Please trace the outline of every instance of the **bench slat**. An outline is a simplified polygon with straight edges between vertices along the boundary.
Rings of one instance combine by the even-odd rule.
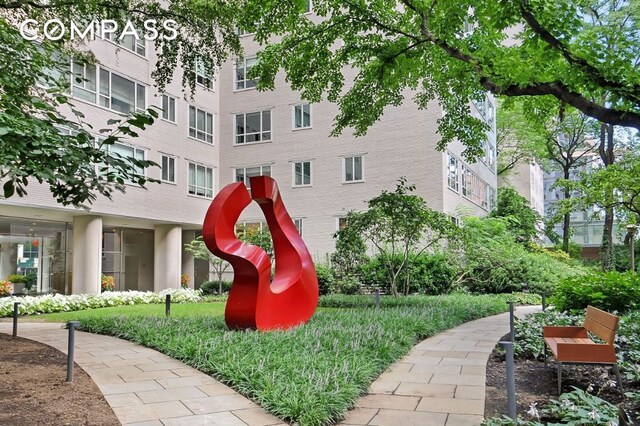
[[[597,336],[608,344],[613,344],[618,326],[619,318],[616,316],[591,306],[587,306],[587,314],[585,318],[584,328],[585,328]]]
[[[600,344],[592,344],[588,345],[588,348],[581,344],[569,343],[564,343],[558,342],[555,355],[557,360],[561,362],[575,362],[598,363],[617,363],[614,347],[612,345]]]
[[[581,337],[588,338],[587,330],[583,327],[571,326],[543,326],[543,337]]]

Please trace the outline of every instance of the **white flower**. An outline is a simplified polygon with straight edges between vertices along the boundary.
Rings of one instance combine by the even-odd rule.
[[[590,383],[586,391],[586,392],[590,393],[593,392],[594,389],[593,384]]]
[[[612,387],[610,388],[615,388],[617,385],[616,381],[614,380],[610,380],[607,382],[607,386]]]
[[[532,417],[536,417],[538,420],[540,417],[540,415],[538,409],[536,408],[537,404],[537,403],[533,402],[535,403],[531,403],[528,411],[527,412],[528,415]]]
[[[618,423],[613,420],[610,420],[607,424],[607,426],[618,426]]]
[[[589,418],[593,420],[599,420],[600,416],[596,410],[597,409],[593,409],[589,414]]]

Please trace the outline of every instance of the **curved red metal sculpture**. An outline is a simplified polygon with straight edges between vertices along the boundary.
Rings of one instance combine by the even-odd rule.
[[[203,240],[213,254],[228,261],[233,267],[234,277],[225,311],[225,320],[228,327],[235,329],[255,328],[261,330],[285,329],[308,321],[315,311],[318,301],[318,284],[312,259],[283,203],[275,180],[265,176],[250,177],[251,196],[243,182],[228,185],[219,192],[210,205],[203,224]],[[240,241],[235,234],[235,225],[242,211],[250,204],[252,199],[258,203],[265,216],[273,241],[276,264],[274,279],[271,283],[271,260],[265,251],[260,248]]]

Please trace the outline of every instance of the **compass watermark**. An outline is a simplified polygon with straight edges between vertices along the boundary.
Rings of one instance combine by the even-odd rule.
[[[73,21],[66,23],[58,19],[50,19],[41,24],[36,19],[25,19],[20,25],[19,30],[22,37],[28,40],[37,40],[42,38],[54,41],[60,40],[68,36],[70,41],[92,41],[97,38],[115,40],[119,41],[128,36],[132,36],[137,40],[156,40],[160,38],[166,41],[174,40],[178,34],[178,25],[175,20],[169,19],[162,21],[151,19],[143,21],[143,28],[136,28],[133,22],[127,20],[121,29],[117,21],[108,19],[102,20],[93,20],[87,23],[79,24]]]

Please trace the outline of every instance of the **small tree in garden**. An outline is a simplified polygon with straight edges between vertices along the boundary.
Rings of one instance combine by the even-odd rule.
[[[515,235],[518,242],[527,243],[535,241],[538,233],[537,223],[542,218],[531,208],[529,202],[512,188],[504,187],[506,188],[499,188],[496,208],[491,212],[490,217],[502,217],[508,219],[508,229]]]
[[[229,267],[231,265],[224,260],[212,254],[206,246],[201,235],[189,243],[185,244],[185,250],[190,253],[196,258],[208,261],[209,265],[210,276],[212,275],[216,277],[219,285],[218,294],[222,294],[222,277]]]
[[[353,276],[358,274],[363,263],[367,260],[366,251],[366,244],[356,227],[349,226],[350,221],[354,219],[359,213],[352,211],[348,213],[345,226],[341,227],[333,236],[336,240],[336,248],[335,252],[331,254],[331,264],[337,276],[341,279],[348,276]]]
[[[369,209],[363,212],[351,212],[347,217],[347,229],[362,236],[365,241],[372,244],[386,266],[390,282],[390,289],[393,296],[398,296],[398,278],[403,270],[407,268],[411,254],[418,255],[445,239],[451,236],[457,231],[457,227],[451,222],[445,214],[431,210],[426,205],[425,200],[418,196],[409,193],[415,190],[415,185],[408,185],[406,178],[401,177],[394,192],[383,191],[380,195],[372,199],[368,203]],[[403,295],[408,293],[410,277],[407,273],[402,290]],[[400,257],[400,263],[394,260]]]

